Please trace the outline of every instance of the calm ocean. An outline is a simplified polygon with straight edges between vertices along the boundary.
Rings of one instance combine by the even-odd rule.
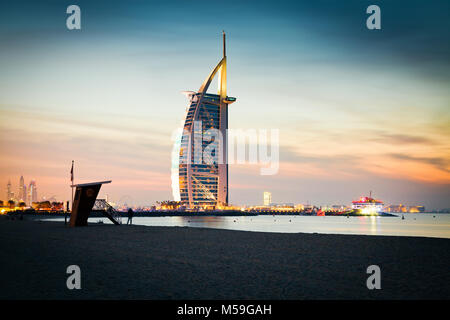
[[[258,232],[305,233],[348,234],[371,235],[416,236],[450,238],[450,214],[424,213],[404,213],[405,220],[401,218],[402,214],[398,214],[398,217],[351,217],[319,216],[271,216],[226,217],[134,217],[132,222],[136,225],[192,227],[226,229]],[[111,222],[105,218],[90,218],[88,223],[97,223],[102,220],[105,224]],[[63,221],[63,218],[50,218],[41,220],[58,221]],[[122,218],[122,223],[126,224],[127,218]]]

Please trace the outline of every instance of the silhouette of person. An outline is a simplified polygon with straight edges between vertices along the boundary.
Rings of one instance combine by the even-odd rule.
[[[131,226],[132,222],[133,215],[134,213],[133,211],[130,207],[128,210],[128,216],[127,225],[130,224]]]

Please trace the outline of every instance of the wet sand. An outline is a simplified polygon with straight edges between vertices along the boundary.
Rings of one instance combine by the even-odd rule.
[[[121,226],[93,224],[83,228],[70,228],[59,222],[11,221],[0,216],[0,299],[295,299],[450,299],[450,239],[381,236],[267,233],[176,227]],[[374,264],[381,267],[381,290],[368,290],[366,286],[366,267]],[[68,290],[66,286],[66,268],[70,265],[78,265],[81,269],[81,290]]]

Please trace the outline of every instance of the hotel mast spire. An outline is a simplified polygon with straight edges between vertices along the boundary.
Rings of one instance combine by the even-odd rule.
[[[218,89],[218,93],[222,100],[226,99],[227,93],[226,94],[227,89],[226,80],[226,37],[224,29],[222,32],[223,34],[223,58],[221,62],[220,63],[219,74]]]
[[[226,57],[226,37],[224,29],[223,32],[223,57]]]

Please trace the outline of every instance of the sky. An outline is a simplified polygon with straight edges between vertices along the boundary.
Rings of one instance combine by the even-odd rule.
[[[262,204],[264,191],[272,191],[272,201],[279,203],[346,204],[372,191],[373,195],[388,204],[424,205],[429,209],[450,208],[450,3],[446,1],[194,1],[19,1],[0,1],[0,200],[5,197],[7,181],[11,180],[14,192],[18,192],[19,177],[23,174],[27,186],[31,179],[36,180],[39,198],[53,196],[62,201],[70,199],[70,165],[75,160],[75,183],[113,180],[100,191],[113,202],[144,205],[172,198],[170,170],[174,131],[181,125],[188,101],[181,91],[196,90],[221,58],[221,31],[227,32],[228,94],[238,99],[229,109],[229,128],[234,129],[280,129],[280,168],[276,175],[261,175],[259,164],[232,164],[229,168],[230,203],[235,204]],[[368,30],[366,9],[371,3],[381,7],[381,30]],[[76,3],[81,9],[81,30],[68,30],[66,7]]]

